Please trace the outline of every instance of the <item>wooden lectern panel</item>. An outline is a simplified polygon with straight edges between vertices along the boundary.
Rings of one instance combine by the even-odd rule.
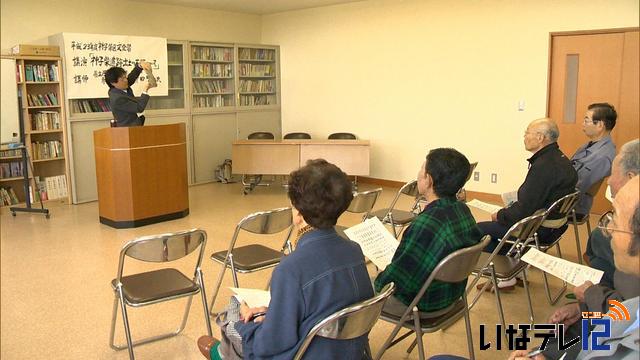
[[[101,222],[114,227],[134,227],[186,216],[189,208],[188,197],[186,134],[185,125],[181,124],[103,129],[94,132],[94,141],[100,217]]]

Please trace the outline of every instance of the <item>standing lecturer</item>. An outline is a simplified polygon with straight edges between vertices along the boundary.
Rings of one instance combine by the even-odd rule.
[[[141,62],[135,65],[134,69],[127,75],[126,71],[120,67],[112,67],[105,72],[105,82],[110,88],[108,92],[111,109],[115,120],[118,127],[143,126],[145,119],[144,115],[137,116],[144,111],[150,98],[147,92],[150,88],[155,87],[155,83],[151,84],[148,80],[145,84],[144,82],[141,97],[135,97],[133,92],[130,86],[134,84],[142,70],[151,71],[151,64],[142,60]]]

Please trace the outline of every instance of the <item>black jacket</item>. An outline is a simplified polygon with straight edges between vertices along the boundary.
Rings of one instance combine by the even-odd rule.
[[[530,163],[528,172],[524,182],[518,190],[518,200],[510,206],[499,211],[497,215],[498,222],[504,225],[509,226],[541,209],[547,209],[553,202],[566,195],[575,191],[578,178],[577,174],[571,162],[560,150],[556,142],[542,148],[526,161]]]
[[[146,93],[137,98],[134,95],[131,87],[135,82],[143,69],[142,69],[138,63],[128,76],[128,82],[129,86],[126,91],[115,88],[110,88],[108,93],[112,112],[118,127],[138,126],[142,125],[142,120],[138,118],[137,113],[143,112],[150,98]]]

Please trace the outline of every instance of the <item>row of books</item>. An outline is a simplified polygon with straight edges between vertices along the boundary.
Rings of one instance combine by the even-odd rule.
[[[273,80],[240,80],[240,92],[275,92],[275,87]]]
[[[228,95],[227,96],[223,95],[214,95],[210,96],[199,96],[194,98],[193,103],[195,107],[200,108],[212,107],[216,107],[233,106],[233,97]]]
[[[201,63],[193,64],[193,68],[192,77],[232,77],[233,73],[233,69],[231,64],[219,64]]]
[[[13,161],[11,162],[4,162],[0,163],[0,178],[5,179],[7,178],[22,177],[24,176],[24,169],[22,161]]]
[[[57,176],[47,177],[42,180],[37,175],[34,179],[38,190],[36,194],[30,194],[32,201],[38,201],[39,199],[46,200],[50,200],[67,197],[68,195],[68,189],[66,177],[65,175],[61,175]]]
[[[193,92],[197,94],[210,93],[227,93],[231,91],[227,87],[228,81],[220,80],[193,80]]]
[[[240,48],[239,51],[239,55],[240,61],[245,60],[275,60],[275,50],[271,49],[262,49],[244,48]]]
[[[59,81],[58,74],[58,66],[55,64],[26,64],[24,67],[24,74],[23,71],[23,64],[18,64],[16,70],[16,80],[19,82],[27,81],[30,82],[52,82]]]
[[[52,92],[45,94],[27,94],[28,106],[57,106],[59,103],[56,94]]]
[[[42,142],[32,142],[32,160],[51,159],[63,157],[64,153],[63,152],[62,143],[57,140]]]
[[[107,112],[111,111],[110,104],[108,99],[89,99],[87,100],[75,100],[71,102],[71,106],[74,113],[82,113],[103,112]]]
[[[35,113],[30,114],[31,120],[31,129],[36,131],[47,130],[53,130],[61,128],[60,116],[58,112],[54,111],[40,111]]]
[[[271,64],[256,64],[245,63],[239,64],[240,72],[240,76],[274,76],[274,66]]]
[[[233,48],[222,48],[208,47],[192,46],[192,58],[195,60],[201,60],[224,61],[233,61]]]
[[[17,149],[6,149],[0,151],[0,159],[3,158],[18,156],[21,156],[21,151]]]
[[[3,206],[14,205],[19,203],[19,201],[14,190],[10,187],[2,187],[4,188],[0,188],[0,197]]]
[[[240,105],[243,106],[266,105],[271,105],[276,104],[276,99],[275,95],[240,95]]]

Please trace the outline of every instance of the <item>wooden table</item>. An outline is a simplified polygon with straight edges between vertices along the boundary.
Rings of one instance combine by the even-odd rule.
[[[286,175],[306,164],[307,160],[322,158],[337,166],[349,175],[360,176],[369,176],[369,158],[370,144],[368,140],[283,140],[279,141],[271,140],[239,140],[232,143],[232,170],[234,174],[253,175]],[[256,185],[244,184],[252,189]]]

